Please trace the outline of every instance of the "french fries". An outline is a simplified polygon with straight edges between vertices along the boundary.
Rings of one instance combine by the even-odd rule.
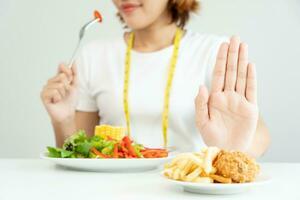
[[[232,183],[232,179],[231,178],[227,178],[219,175],[211,174],[208,176],[213,179],[215,181],[221,183]]]
[[[222,183],[230,183],[233,181],[229,178],[226,178],[215,174],[217,169],[213,167],[213,162],[216,157],[220,151],[220,149],[216,147],[208,147],[199,152],[193,153],[184,153],[179,155],[172,160],[171,163],[166,164],[163,173],[167,178],[175,180],[182,181],[200,183],[211,183],[215,182]]]

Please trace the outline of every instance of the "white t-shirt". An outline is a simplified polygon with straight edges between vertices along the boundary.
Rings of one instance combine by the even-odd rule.
[[[200,134],[196,127],[195,120],[195,107],[194,100],[198,93],[199,88],[201,84],[209,85],[218,50],[221,43],[227,40],[226,38],[209,35],[194,33],[187,31],[181,41],[176,68],[170,95],[169,118],[168,138],[169,142],[168,146],[175,146],[181,151],[195,151],[205,146]],[[122,34],[120,37],[114,40],[107,40],[95,41],[84,47],[80,57],[77,62],[80,89],[77,107],[77,111],[93,112],[98,111],[100,118],[100,124],[107,124],[115,126],[122,126],[126,127],[123,103],[123,87],[124,73],[125,53],[127,47]],[[155,52],[143,53],[132,50],[130,78],[129,85],[129,105],[131,124],[131,133],[134,140],[148,147],[162,147],[163,143],[162,124],[162,118],[164,95],[169,65],[173,50],[173,45]]]

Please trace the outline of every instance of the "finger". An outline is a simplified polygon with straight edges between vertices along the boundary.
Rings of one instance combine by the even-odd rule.
[[[71,68],[73,79],[71,83],[71,85],[77,86],[78,84],[78,76],[77,72],[78,74],[77,67],[74,63]]]
[[[64,73],[64,75],[65,73],[67,77],[69,82],[71,82],[73,78],[73,74],[71,69],[66,66],[66,65],[62,63],[62,64],[59,65],[58,70],[58,74]]]
[[[209,115],[208,104],[208,100],[209,96],[207,88],[205,86],[201,86],[199,90],[199,92],[195,100],[196,116],[196,123],[199,127],[201,130],[205,124],[209,121]]]
[[[54,104],[59,102],[63,99],[62,98],[59,94],[59,91],[58,94],[54,95],[54,98],[53,96],[52,101]]]
[[[226,66],[227,58],[228,51],[229,45],[228,43],[222,43],[219,50],[213,74],[211,86],[211,91],[214,92],[219,92],[223,90],[224,88],[224,82]]]
[[[256,70],[255,65],[251,63],[249,63],[248,66],[247,74],[246,91],[246,97],[248,101],[254,104],[258,103],[257,102],[257,87]]]
[[[54,82],[60,82],[64,80],[68,80],[66,75],[64,73],[60,73],[58,74],[52,78],[49,79],[47,83],[48,84],[50,84]]]
[[[59,102],[62,98],[60,96],[60,92],[59,94],[58,90],[54,89],[45,89],[42,93],[42,99],[44,99],[44,102],[47,103],[55,103]]]
[[[64,87],[68,92],[71,88],[71,87],[70,83],[65,76],[65,74],[60,74],[60,76],[55,80],[47,84],[50,86],[51,85],[56,85],[60,87]]]
[[[53,78],[48,80],[48,84],[57,83],[57,82],[62,83],[66,84],[64,85],[69,85],[70,83],[68,79],[66,74],[65,73],[61,73],[57,75]]]
[[[230,41],[229,49],[228,53],[226,69],[225,80],[225,90],[229,90],[232,91],[235,89],[236,83],[237,66],[239,49],[240,42],[240,38],[237,36],[233,36]]]
[[[47,88],[45,89],[54,89],[58,90],[58,91],[60,94],[62,98],[64,98],[69,90],[69,89],[65,84],[61,83],[54,83],[45,87]]]
[[[246,43],[242,43],[240,46],[239,52],[238,67],[236,89],[237,93],[238,93],[241,95],[245,96],[246,85],[247,71],[247,67],[249,62],[248,61],[248,46]]]

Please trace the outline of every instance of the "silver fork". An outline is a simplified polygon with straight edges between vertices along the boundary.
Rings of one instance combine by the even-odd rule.
[[[69,62],[69,63],[68,67],[71,68],[74,63],[75,60],[77,56],[79,50],[81,46],[81,44],[86,32],[90,27],[99,22],[102,22],[102,19],[100,14],[98,13],[100,12],[95,11],[95,19],[92,20],[85,24],[80,30],[79,35],[79,39],[76,47]]]

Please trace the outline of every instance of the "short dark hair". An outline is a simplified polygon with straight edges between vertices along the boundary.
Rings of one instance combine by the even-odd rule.
[[[184,28],[186,24],[190,18],[190,15],[192,12],[197,13],[200,8],[200,2],[196,0],[169,0],[168,5],[168,9],[170,13],[172,18],[172,22],[175,22],[179,27]]]

